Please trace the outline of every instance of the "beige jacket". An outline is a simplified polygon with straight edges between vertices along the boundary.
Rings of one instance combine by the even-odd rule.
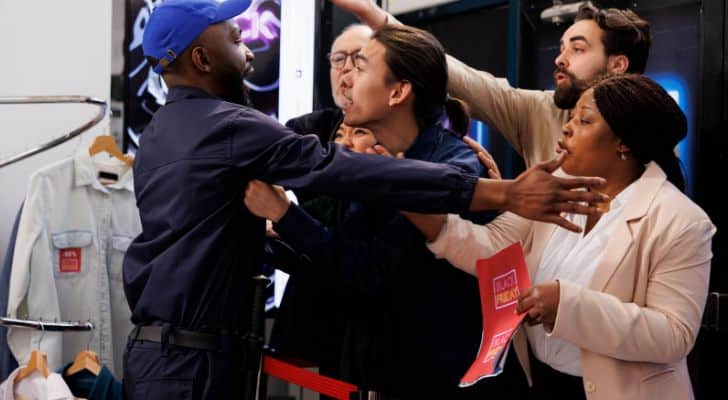
[[[716,231],[708,216],[697,205],[666,180],[666,176],[656,163],[650,163],[637,183],[632,196],[624,208],[589,286],[581,287],[567,281],[560,281],[560,303],[552,335],[581,347],[584,388],[589,400],[626,399],[692,399],[693,395],[685,358],[696,341],[708,290],[712,237]],[[475,262],[517,241],[522,241],[530,274],[533,278],[543,252],[556,226],[527,220],[506,212],[487,226],[475,225],[451,214],[437,241],[430,243],[431,251],[467,272],[475,275]],[[514,338],[514,346],[520,362],[530,381],[530,367],[527,354],[527,338],[522,330]]]
[[[527,166],[554,158],[556,145],[562,134],[562,127],[568,120],[569,110],[558,109],[553,101],[553,92],[547,91],[516,89],[510,86],[506,79],[496,77],[486,72],[477,70],[448,55],[448,91],[450,95],[464,101],[470,109],[471,116],[485,122],[503,135],[506,139],[523,158]]]

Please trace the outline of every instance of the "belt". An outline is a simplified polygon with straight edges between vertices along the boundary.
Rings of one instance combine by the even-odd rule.
[[[219,352],[240,351],[243,349],[243,336],[234,334],[218,334],[204,333],[171,327],[166,335],[166,343],[172,345],[194,349]],[[130,336],[131,339],[161,343],[164,341],[162,326],[136,326]]]

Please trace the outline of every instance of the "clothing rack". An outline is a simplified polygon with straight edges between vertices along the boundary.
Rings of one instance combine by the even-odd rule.
[[[0,97],[0,105],[5,104],[54,104],[75,103],[95,105],[99,108],[98,113],[89,121],[70,132],[49,141],[34,148],[24,151],[6,159],[0,160],[0,168],[1,168],[55,147],[77,136],[93,127],[103,119],[107,112],[108,108],[108,103],[104,100],[83,96],[26,96],[24,97]]]
[[[49,322],[30,320],[15,319],[15,318],[0,317],[0,326],[15,327],[27,328],[45,331],[92,331],[94,327],[93,323],[89,321],[85,322],[60,321]]]

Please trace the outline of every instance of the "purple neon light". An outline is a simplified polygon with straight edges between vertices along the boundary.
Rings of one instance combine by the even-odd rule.
[[[272,42],[279,39],[281,24],[279,17],[274,14],[271,10],[265,9],[261,10],[261,6],[270,0],[259,0],[254,2],[248,10],[235,19],[241,30],[241,39],[250,47],[253,52],[259,52],[267,50]],[[278,0],[273,0],[276,4],[280,4]]]

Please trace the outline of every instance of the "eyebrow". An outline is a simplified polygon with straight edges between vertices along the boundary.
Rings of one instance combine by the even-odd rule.
[[[344,49],[340,49],[335,51],[332,51],[331,54],[335,54],[339,53],[343,54],[352,55],[357,53],[361,51],[362,47],[357,47],[359,48],[355,48],[351,51],[348,51]]]
[[[357,53],[353,56],[358,60],[360,60],[366,62],[364,63],[368,63],[368,59],[363,55],[361,53]]]
[[[581,35],[577,35],[569,38],[569,42],[582,41],[583,41],[588,45],[590,45],[590,43],[586,38],[585,36]],[[559,41],[560,45],[563,45],[564,43],[563,39]]]

